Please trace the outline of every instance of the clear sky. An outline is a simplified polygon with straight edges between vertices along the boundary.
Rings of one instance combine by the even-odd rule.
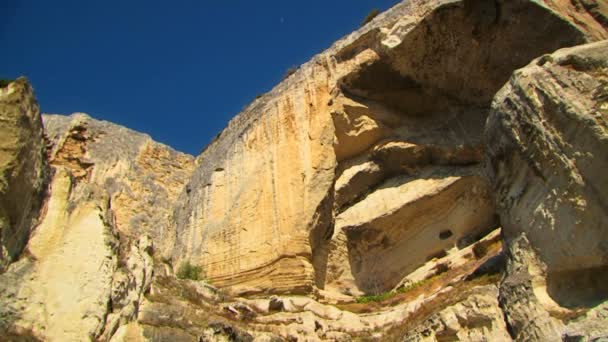
[[[42,112],[63,114],[85,112],[96,118],[108,120],[151,135],[156,140],[195,155],[248,103],[277,84],[290,66],[302,64],[343,36],[353,31],[372,8],[387,9],[399,1],[395,0],[281,0],[240,1],[230,0],[204,1],[108,0],[104,1],[30,0],[0,0],[0,78],[14,78],[21,75],[27,76],[33,84]]]

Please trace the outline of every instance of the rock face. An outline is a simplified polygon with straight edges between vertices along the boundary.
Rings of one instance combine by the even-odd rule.
[[[501,300],[506,310],[507,318],[517,339],[557,340],[566,334],[577,336],[567,329],[572,325],[564,317],[584,315],[575,320],[578,327],[587,317],[580,312],[596,307],[608,299],[607,277],[608,235],[608,183],[602,173],[608,165],[608,42],[604,41],[558,51],[535,60],[528,66],[517,71],[496,96],[486,128],[488,169],[492,179],[509,254],[507,274],[501,289]],[[606,336],[608,330],[602,329],[577,332],[587,336]],[[604,327],[606,311],[595,308],[603,313]]]
[[[496,226],[494,206],[489,186],[479,168],[483,158],[483,129],[493,96],[508,79],[512,71],[527,64],[531,59],[559,48],[606,37],[606,32],[584,8],[575,8],[558,1],[545,4],[533,1],[496,2],[474,1],[410,1],[399,4],[367,26],[334,44],[236,117],[198,159],[198,167],[179,201],[175,213],[175,244],[171,254],[175,266],[186,261],[202,264],[208,278],[219,286],[231,288],[235,293],[279,292],[304,293],[315,287],[345,294],[386,291],[396,285],[406,275],[433,255],[457,246],[463,246]],[[567,20],[564,16],[577,17],[578,25]]]
[[[147,136],[110,123],[97,121],[83,114],[68,116],[48,115],[44,117],[45,130],[50,142],[48,161],[54,171],[44,209],[30,239],[27,254],[0,276],[1,331],[32,335],[47,340],[84,340],[98,338],[109,339],[118,327],[136,317],[140,298],[149,286],[152,274],[153,238],[161,247],[173,202],[193,167],[193,158],[177,152],[153,141]]]
[[[15,261],[23,249],[36,222],[48,176],[48,168],[46,163],[42,124],[38,105],[33,95],[32,88],[25,79],[19,79],[0,89],[0,231],[0,274],[4,271],[9,263]]]
[[[582,0],[508,1],[456,0],[406,0],[318,55],[240,113],[196,159],[155,142],[146,135],[81,114],[43,116],[44,128],[29,84],[21,79],[0,90],[0,339],[66,341],[133,341],[426,340],[573,340],[606,337],[608,253],[606,225],[608,184],[601,172],[607,166],[608,52],[605,3]],[[179,268],[201,266],[205,280],[177,279]]]
[[[464,300],[446,308],[431,316],[404,336],[403,341],[413,342],[454,340],[459,341],[507,341],[511,340],[504,321],[502,312],[497,302],[498,288],[494,286],[478,287],[475,292]]]

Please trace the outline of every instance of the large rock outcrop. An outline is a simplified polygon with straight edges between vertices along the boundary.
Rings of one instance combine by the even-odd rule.
[[[39,224],[34,228],[24,256],[0,276],[0,332],[31,336],[51,341],[109,339],[117,328],[136,317],[141,296],[149,288],[153,266],[152,255],[154,242],[161,247],[174,201],[193,168],[193,158],[153,141],[147,136],[110,123],[94,120],[82,113],[70,116],[44,115],[44,125],[49,141],[48,158],[53,174],[44,209],[40,214]]]
[[[605,184],[600,171],[606,162],[607,42],[554,51],[607,38],[605,2],[557,0],[410,0],[401,3],[321,53],[240,113],[196,159],[153,141],[149,136],[81,114],[43,116],[46,152],[40,118],[30,86],[22,79],[0,90],[0,163],[0,246],[2,250],[0,282],[0,337],[11,339],[130,341],[287,340],[438,340],[550,340],[606,337],[606,223]],[[205,280],[182,280],[181,266],[190,264],[190,271],[201,266]],[[501,248],[499,225],[504,226],[505,252]]]
[[[48,176],[48,168],[46,162],[46,154],[42,123],[38,105],[33,94],[32,88],[25,79],[21,78],[0,88],[0,242],[0,274],[4,271],[8,264],[16,260],[22,251],[36,222]]]
[[[501,287],[501,301],[515,338],[523,340],[553,340],[568,336],[607,337],[606,325],[608,292],[608,181],[603,174],[608,166],[608,41],[603,41],[559,51],[536,59],[528,66],[517,71],[496,96],[486,128],[488,170],[492,180],[508,252],[507,275]]]
[[[584,7],[571,6],[564,1],[430,1],[404,1],[360,30],[334,44],[240,113],[198,158],[198,167],[178,202],[175,214],[174,249],[170,252],[174,267],[186,261],[202,265],[210,281],[239,293],[274,292],[309,292],[314,286],[348,295],[384,291],[396,286],[402,278],[436,254],[465,246],[496,226],[494,202],[480,167],[483,154],[482,132],[492,98],[513,72],[544,53],[606,37],[605,30]]]

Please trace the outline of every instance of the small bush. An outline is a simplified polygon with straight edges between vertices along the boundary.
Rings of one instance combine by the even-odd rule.
[[[487,246],[483,243],[479,242],[473,246],[473,252],[476,258],[479,259],[483,258],[487,253]]]
[[[7,87],[11,82],[12,84],[13,80],[5,79],[0,79],[0,88],[2,88]]]
[[[289,67],[283,77],[283,80],[287,79],[287,78],[295,73],[299,68],[300,67],[295,66],[291,66],[290,69]]]
[[[414,289],[420,286],[429,282],[435,278],[435,276],[413,283],[403,286],[399,288],[394,291],[389,291],[374,295],[369,295],[357,297],[356,302],[363,304],[371,302],[380,302],[391,298],[398,294],[405,293]]]
[[[378,302],[383,301],[392,297],[397,293],[389,291],[387,292],[382,293],[375,295],[371,295],[361,296],[356,299],[357,303],[361,303],[362,304],[372,302]]]
[[[176,274],[177,278],[182,279],[198,280],[202,280],[202,267],[191,264],[189,261],[186,261],[181,264]]]
[[[371,21],[377,16],[380,14],[380,10],[376,8],[373,8],[367,15],[364,19],[361,24],[362,27]]]
[[[446,272],[450,269],[448,264],[444,263],[440,263],[435,266],[434,271],[435,271],[434,275],[439,275]]]

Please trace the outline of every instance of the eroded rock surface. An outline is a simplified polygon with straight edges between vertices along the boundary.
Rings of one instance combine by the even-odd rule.
[[[42,123],[39,108],[30,85],[25,79],[21,78],[0,89],[0,265],[0,274],[4,271],[8,264],[16,260],[22,251],[37,220],[49,172],[46,162],[45,144]]]
[[[549,340],[561,338],[571,318],[608,300],[607,278],[608,234],[608,183],[602,174],[608,165],[608,43],[604,41],[568,49],[563,49],[535,60],[528,66],[515,72],[511,79],[496,96],[486,130],[488,169],[492,178],[501,220],[509,252],[507,276],[501,288],[501,300],[516,338]],[[606,330],[590,332],[584,336],[605,336]],[[585,319],[584,315],[575,320],[579,326]]]
[[[405,335],[403,341],[411,342],[434,341],[507,341],[511,340],[505,323],[503,319],[503,314],[498,304],[498,289],[495,285],[476,288],[475,292],[460,302],[448,307],[433,315]]]
[[[315,57],[238,115],[196,159],[153,141],[150,137],[82,114],[43,116],[48,145],[45,153],[38,111],[29,86],[22,79],[0,90],[3,175],[0,181],[1,266],[7,269],[0,277],[0,336],[18,340],[182,341],[379,340],[574,340],[606,337],[606,203],[607,184],[601,173],[608,159],[606,141],[606,42],[553,52],[558,49],[607,38],[605,2],[553,0],[538,1],[412,0],[401,3]],[[188,263],[203,270],[202,280],[176,279],[176,271]],[[507,250],[502,253],[498,225],[503,225]],[[47,174],[50,181],[47,195],[39,205]]]
[[[410,1],[399,4],[363,28],[334,44],[240,113],[199,157],[197,169],[179,200],[175,213],[174,247],[171,254],[175,266],[187,261],[202,265],[210,280],[237,293],[281,292],[306,293],[314,287],[338,289],[327,270],[336,265],[353,281],[341,293],[359,293],[392,287],[412,269],[419,267],[429,255],[449,247],[439,233],[452,236],[448,244],[459,245],[495,228],[493,202],[483,177],[462,177],[481,164],[483,152],[483,129],[493,96],[508,79],[512,71],[527,64],[531,59],[565,46],[571,46],[607,36],[602,27],[584,7],[567,6],[562,2]],[[417,203],[383,195],[399,188],[416,188],[415,183],[424,183],[428,196],[419,196],[431,210],[411,213],[434,227],[424,234],[437,235],[434,242],[428,237],[407,243],[412,233],[423,228],[408,228],[400,209]],[[398,265],[377,269],[380,286],[368,286],[372,260],[360,260],[362,252],[372,259],[401,260]],[[443,197],[445,183],[462,178],[463,192]],[[366,220],[351,224],[344,218],[355,211],[375,209]],[[410,246],[420,246],[427,255],[401,259]],[[374,217],[392,217],[393,223],[376,224]],[[377,201],[391,201],[391,205],[381,209]],[[464,202],[453,205],[463,195]],[[447,214],[455,209],[463,214]]]
[[[117,328],[136,317],[141,296],[149,287],[152,276],[153,239],[161,247],[173,203],[193,167],[193,158],[177,152],[153,141],[147,136],[113,124],[94,120],[83,114],[76,114],[71,117],[52,115],[44,117],[45,130],[49,138],[49,161],[53,174],[44,209],[40,214],[39,224],[33,229],[26,254],[0,277],[0,331],[32,336],[51,341],[109,339]]]

